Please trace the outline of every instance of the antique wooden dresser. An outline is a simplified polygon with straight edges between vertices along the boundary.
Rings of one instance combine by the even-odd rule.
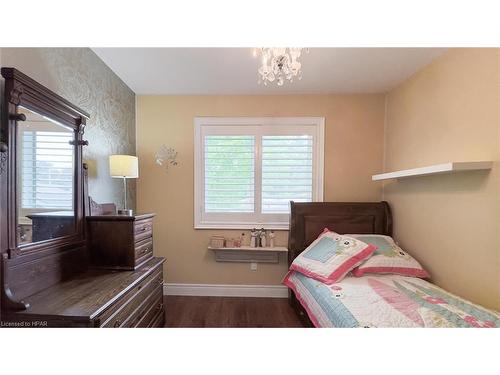
[[[126,217],[116,215],[114,204],[98,205],[88,197],[86,181],[86,168],[82,160],[82,148],[89,143],[82,138],[89,115],[77,107],[14,68],[2,68],[1,73],[5,80],[4,98],[0,131],[0,291],[1,295],[0,323],[1,327],[163,327],[165,320],[165,309],[163,303],[163,259],[153,256],[153,213]]]
[[[163,274],[162,270],[163,258],[152,258],[136,270],[132,271],[114,271],[91,269],[81,272],[27,297],[24,302],[28,304],[27,309],[16,311],[2,311],[2,327],[107,327],[111,328],[126,327],[163,327],[165,320],[163,301]]]

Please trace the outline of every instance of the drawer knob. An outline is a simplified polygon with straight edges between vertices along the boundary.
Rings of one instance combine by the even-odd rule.
[[[120,326],[121,325],[121,321],[120,320],[116,320],[114,324],[114,328],[116,328]]]
[[[163,307],[163,303],[161,303],[157,306],[157,310],[161,310]]]
[[[143,232],[147,230],[147,226],[143,226],[142,229]]]

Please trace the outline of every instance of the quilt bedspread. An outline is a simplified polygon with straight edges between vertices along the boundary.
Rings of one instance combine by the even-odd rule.
[[[347,277],[337,283],[328,285],[291,270],[284,279],[284,284],[291,288],[316,327],[500,327],[500,314],[469,302],[446,291],[424,280],[418,278],[395,275],[366,275],[362,277]]]

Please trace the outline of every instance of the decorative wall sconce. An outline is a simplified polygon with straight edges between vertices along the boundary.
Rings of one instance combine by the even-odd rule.
[[[178,154],[178,153],[175,149],[168,147],[167,149],[167,146],[163,144],[155,155],[155,160],[158,165],[163,166],[164,166],[167,171],[170,165],[174,166],[178,165],[178,163],[176,159]]]

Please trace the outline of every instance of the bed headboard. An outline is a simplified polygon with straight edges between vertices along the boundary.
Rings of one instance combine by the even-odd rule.
[[[387,202],[383,201],[381,202],[327,202],[297,203],[291,202],[291,211],[289,237],[288,246],[289,250],[288,255],[289,264],[311,243],[317,238],[325,227],[340,234],[352,233],[361,234],[373,234],[392,235],[392,218],[390,208]]]

